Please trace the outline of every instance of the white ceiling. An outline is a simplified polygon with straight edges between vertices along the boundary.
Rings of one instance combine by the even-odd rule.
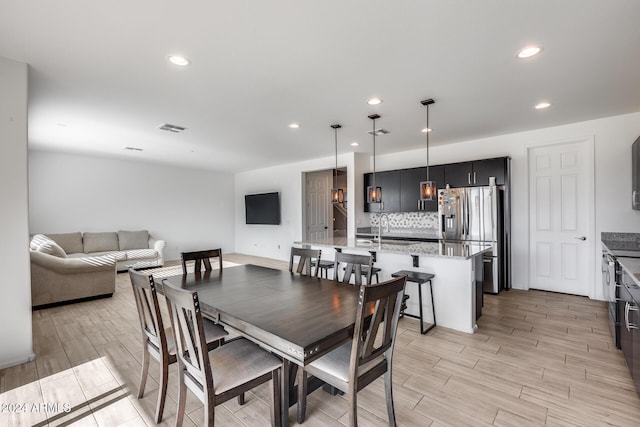
[[[377,154],[425,147],[425,109],[418,101],[433,97],[437,103],[431,107],[431,144],[436,145],[640,111],[640,1],[634,0],[368,0],[174,1],[0,0],[0,55],[30,64],[29,139],[31,149],[65,151],[177,164],[232,172],[334,155],[332,123],[344,125],[338,135],[340,153],[354,150],[348,143],[359,141],[358,151],[371,152],[370,113],[382,114],[376,125],[392,132],[377,139]],[[516,59],[515,52],[529,43],[543,45],[543,54],[527,60]],[[182,69],[168,63],[166,56],[175,52],[189,57],[193,64]],[[189,128],[181,134],[166,133],[157,128],[165,122]],[[536,111],[532,106],[543,99],[553,103],[548,110]],[[366,99],[377,95],[385,101],[377,107],[366,105]],[[296,121],[303,126],[295,131],[287,126]],[[127,146],[143,148],[142,152],[126,151]]]

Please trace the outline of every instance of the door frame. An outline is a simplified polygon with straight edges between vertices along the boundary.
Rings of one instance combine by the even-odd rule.
[[[330,198],[330,190],[333,185],[333,180],[334,168],[326,169],[306,171],[301,172],[301,187],[302,191],[301,197],[302,211],[301,226],[302,226],[301,235],[303,240],[308,240],[308,232],[307,225],[308,221],[307,198],[307,176],[310,174],[326,173],[329,177],[330,183],[329,191],[326,198]],[[331,205],[330,212],[329,236],[332,238],[334,234],[334,229],[333,225],[334,221],[333,207]],[[347,203],[347,195],[349,191],[348,186],[348,179],[347,181],[347,188],[344,189],[345,193],[345,203]],[[338,169],[343,170],[347,173],[349,168],[346,166],[338,166]]]
[[[587,180],[588,192],[594,196],[589,201],[586,236],[588,244],[587,251],[592,262],[587,264],[591,266],[595,265],[600,266],[599,257],[596,263],[595,250],[595,207],[596,203],[595,182],[595,135],[585,135],[587,136],[576,137],[549,142],[532,143],[525,145],[525,168],[526,196],[527,238],[525,275],[526,290],[530,290],[530,284],[531,246],[531,209],[530,196],[532,183],[530,177],[530,157],[533,149],[577,143],[586,143],[587,147],[587,152],[588,170],[590,174]],[[587,275],[588,297],[593,300],[596,296],[595,269],[590,267],[587,270]]]
[[[303,184],[302,188],[303,188],[302,200],[303,208],[302,223],[303,227],[302,232],[303,240],[309,240],[307,223],[308,225],[308,217],[307,194],[308,192],[307,179],[309,175],[316,175],[323,174],[327,176],[329,183],[329,192],[327,195],[327,199],[329,199],[331,186],[333,181],[332,178],[333,177],[332,170],[317,170],[315,171],[307,171],[302,173]],[[333,236],[333,222],[332,209],[329,209],[328,216],[328,236]]]

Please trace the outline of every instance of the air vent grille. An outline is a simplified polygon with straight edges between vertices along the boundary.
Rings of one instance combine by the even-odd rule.
[[[375,135],[378,136],[388,134],[390,133],[390,131],[382,128],[379,128],[375,130]],[[366,133],[373,135],[373,131],[371,130]]]
[[[175,133],[179,133],[184,131],[186,128],[181,126],[165,123],[159,127],[159,129]]]

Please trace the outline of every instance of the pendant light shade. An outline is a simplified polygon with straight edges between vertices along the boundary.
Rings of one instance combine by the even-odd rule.
[[[373,129],[372,133],[373,137],[373,166],[372,181],[372,185],[367,187],[367,203],[382,203],[382,189],[380,186],[376,186],[376,172],[375,168],[376,148],[376,142],[375,144],[376,135],[375,120],[381,117],[377,114],[367,116],[372,120],[373,124]]]
[[[344,193],[342,189],[338,187],[337,178],[338,171],[338,167],[337,162],[338,162],[337,141],[337,130],[341,128],[341,125],[337,124],[330,125],[334,129],[335,141],[335,167],[334,172],[333,187],[331,190],[331,202],[334,204],[344,203]]]
[[[427,144],[427,152],[426,175],[426,180],[421,182],[420,183],[420,201],[432,201],[437,199],[437,190],[435,181],[431,181],[429,175],[429,135],[430,131],[429,124],[429,106],[436,102],[432,99],[428,99],[421,101],[421,105],[426,106],[427,112],[427,130],[426,134]]]

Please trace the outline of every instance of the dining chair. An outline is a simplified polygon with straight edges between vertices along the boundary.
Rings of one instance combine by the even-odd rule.
[[[357,427],[357,393],[379,377],[384,375],[386,401],[389,426],[396,426],[392,387],[392,359],[399,316],[407,276],[401,276],[379,284],[360,286],[356,321],[352,340],[298,370],[298,393],[297,420],[299,424],[304,423],[306,408],[306,394],[307,374],[312,375],[329,384],[346,394],[349,405],[350,427]]]
[[[317,265],[321,256],[321,250],[306,248],[300,248],[292,247],[291,249],[289,267],[289,271],[293,273],[294,258],[298,257],[296,272],[303,275],[312,276],[313,267]],[[319,269],[315,267],[315,277],[319,277]]]
[[[155,282],[153,276],[142,273],[129,268],[129,274],[137,307],[142,335],[143,353],[142,370],[138,393],[138,398],[143,398],[151,356],[159,362],[161,370],[158,398],[155,417],[157,424],[162,421],[167,388],[169,366],[177,361],[174,337],[171,327],[165,329],[159,305]],[[213,349],[220,345],[227,333],[223,328],[207,320],[203,325],[207,349]]]
[[[223,267],[222,252],[221,247],[217,249],[187,252],[182,252],[181,255],[182,268],[183,274],[187,274],[187,267],[186,265],[187,261],[194,261],[194,272],[200,272],[204,263],[205,271],[211,271],[212,269],[210,258],[218,258],[220,272]]]
[[[352,275],[354,278],[355,285],[360,286],[362,283],[362,277],[366,277],[366,284],[371,284],[371,279],[372,265],[373,263],[371,255],[365,255],[337,252],[334,263],[335,280],[344,283],[350,283]],[[339,277],[338,270],[340,263],[344,263],[344,273],[341,280]]]
[[[182,426],[186,407],[187,388],[204,404],[204,425],[214,426],[215,406],[237,397],[261,384],[271,381],[272,405],[270,415],[272,426],[281,425],[280,380],[280,371],[282,363],[278,358],[247,339],[241,338],[229,342],[209,352],[206,346],[203,325],[203,319],[197,292],[176,288],[165,283],[164,290],[169,305],[178,358],[179,392],[176,426]]]

